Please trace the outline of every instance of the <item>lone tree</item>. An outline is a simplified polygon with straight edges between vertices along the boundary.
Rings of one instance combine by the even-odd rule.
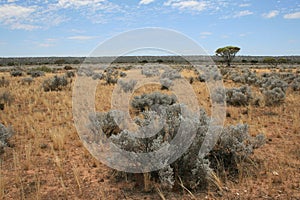
[[[232,61],[236,54],[237,53],[238,53],[240,49],[239,47],[231,46],[227,46],[225,47],[219,48],[215,51],[216,55],[217,56],[222,57],[227,64],[228,67],[230,67]]]

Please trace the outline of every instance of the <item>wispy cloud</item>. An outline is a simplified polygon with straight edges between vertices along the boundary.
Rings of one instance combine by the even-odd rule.
[[[239,7],[248,7],[252,5],[248,3],[242,3],[244,4],[240,4]]]
[[[53,38],[47,38],[49,39],[44,39],[46,40],[42,42],[37,44],[39,47],[43,47],[46,48],[56,46],[58,40]]]
[[[180,10],[187,10],[202,11],[208,7],[208,3],[204,2],[205,1],[188,0],[169,0],[163,4],[166,6],[170,6],[174,8],[176,8]]]
[[[292,13],[284,15],[284,18],[287,19],[300,19],[300,12],[294,12],[296,13]]]
[[[146,5],[151,3],[155,1],[156,0],[142,0],[138,3],[141,5]]]
[[[71,36],[66,39],[75,40],[82,41],[94,39],[96,37],[94,36],[87,36],[80,35],[76,36]]]
[[[5,5],[0,6],[0,23],[4,24],[4,25],[8,26],[12,29],[16,29],[31,30],[39,28],[38,26],[29,24],[25,22],[29,17],[31,14],[35,12],[36,8],[35,6],[27,7],[16,5],[9,4],[5,4]]]
[[[252,13],[254,12],[247,10],[242,11],[238,12],[232,17],[237,18],[243,17],[246,16],[254,14]]]
[[[0,6],[0,21],[5,21],[3,22],[15,20],[16,19],[25,18],[29,16],[30,14],[34,12],[36,8],[34,7],[26,7],[15,5],[5,4],[7,5],[4,5]]]
[[[267,13],[265,13],[262,15],[263,17],[268,19],[276,17],[279,13],[279,11],[275,10],[273,10]]]
[[[200,34],[200,38],[204,39],[213,34],[210,32],[201,32]]]

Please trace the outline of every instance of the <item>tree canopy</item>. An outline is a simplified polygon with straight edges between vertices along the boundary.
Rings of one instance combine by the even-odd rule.
[[[236,54],[237,53],[240,51],[240,48],[235,46],[225,46],[227,47],[218,48],[215,52],[217,56],[222,57],[227,64],[227,66],[230,66],[232,61]]]

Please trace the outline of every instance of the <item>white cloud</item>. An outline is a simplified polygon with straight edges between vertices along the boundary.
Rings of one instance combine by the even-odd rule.
[[[279,13],[279,11],[275,10],[273,10],[268,13],[264,13],[262,16],[265,18],[269,18],[267,19],[272,18],[273,18],[277,16]]]
[[[93,36],[83,36],[79,35],[81,36],[72,36],[67,38],[67,39],[74,40],[82,40],[80,41],[85,40],[90,40],[96,38]]]
[[[151,3],[155,1],[156,0],[142,0],[138,3],[141,5],[146,5]]]
[[[102,2],[105,0],[60,0],[58,1],[58,5],[60,5],[60,6],[65,8],[73,6],[78,7],[92,5],[94,5],[100,2]]]
[[[252,5],[248,3],[243,3],[245,4],[240,4],[239,7],[248,7]]]
[[[200,34],[200,38],[204,39],[213,34],[210,32],[201,32]]]
[[[35,25],[27,24],[13,23],[15,24],[11,24],[11,29],[17,29],[26,30],[30,31],[35,29],[39,29],[40,27]]]
[[[237,18],[245,16],[251,15],[254,13],[248,10],[245,10],[243,11],[238,12],[232,17]]]
[[[30,15],[34,13],[36,11],[36,7],[35,6],[27,7],[16,5],[7,4],[0,6],[0,23],[1,23],[8,26],[12,29],[16,29],[31,30],[39,28],[39,26],[30,24],[25,22],[26,20],[27,22],[30,17]]]
[[[180,10],[189,10],[202,11],[207,8],[208,4],[207,3],[203,1],[189,0],[168,0],[168,1],[164,3],[164,5],[174,7],[172,8],[176,8]]]
[[[35,11],[35,7],[26,7],[15,5],[6,5],[8,4],[0,6],[0,21],[12,20],[10,19],[15,18],[25,18],[29,16],[29,15]]]
[[[292,13],[284,15],[284,18],[287,19],[300,19],[300,12],[294,12],[296,13]]]

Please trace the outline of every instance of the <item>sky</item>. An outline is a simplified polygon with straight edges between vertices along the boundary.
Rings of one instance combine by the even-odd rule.
[[[183,34],[193,40],[205,50],[208,54],[213,55],[217,48],[229,45],[239,46],[241,50],[238,55],[268,55],[272,56],[285,55],[300,55],[300,1],[295,0],[178,0],[58,0],[0,0],[0,57],[55,56],[88,56],[100,44],[117,35],[136,29],[141,29],[147,27],[158,27],[176,31]]]

